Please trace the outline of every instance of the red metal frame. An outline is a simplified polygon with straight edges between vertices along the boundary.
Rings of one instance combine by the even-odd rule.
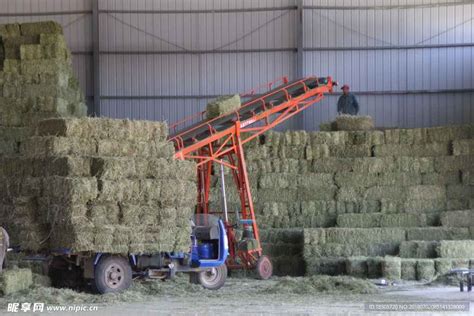
[[[230,168],[234,182],[238,189],[241,203],[240,218],[244,220],[250,220],[254,235],[258,245],[256,249],[249,251],[241,251],[236,249],[237,242],[234,230],[235,225],[230,222],[225,222],[229,241],[229,250],[230,254],[227,264],[229,268],[253,268],[262,252],[258,227],[256,220],[251,192],[246,167],[243,145],[254,139],[268,130],[290,118],[317,102],[323,99],[325,93],[331,92],[335,84],[329,76],[326,83],[310,90],[306,85],[304,81],[311,78],[302,79],[266,94],[265,93],[253,100],[243,104],[241,108],[262,103],[263,111],[241,122],[238,112],[234,112],[237,118],[234,125],[222,131],[217,131],[213,128],[212,123],[226,115],[210,120],[201,123],[184,130],[169,139],[174,142],[176,150],[175,159],[187,159],[194,160],[197,165],[198,189],[197,213],[223,213],[209,211],[209,204],[212,170],[213,163],[218,163]],[[196,140],[191,144],[185,145],[182,136],[189,132],[202,127],[207,127],[210,136],[200,140]],[[286,95],[286,101],[279,105],[270,108],[266,107],[264,98],[282,92]],[[252,96],[263,87],[270,89],[279,82],[287,85],[288,79],[284,77],[252,90],[242,96]],[[303,87],[305,92],[297,97],[291,98],[288,88],[296,86]],[[201,112],[171,126],[174,131],[178,125],[182,125],[199,117],[203,119],[205,112]],[[250,127],[258,122],[258,126]],[[244,224],[245,227],[251,224]]]

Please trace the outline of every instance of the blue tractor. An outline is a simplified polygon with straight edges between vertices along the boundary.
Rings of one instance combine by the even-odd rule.
[[[80,281],[86,281],[93,284],[99,293],[110,293],[122,291],[129,288],[134,278],[165,279],[173,278],[178,273],[189,273],[191,283],[201,284],[205,289],[216,290],[223,286],[227,277],[227,268],[225,264],[229,252],[227,236],[223,221],[215,216],[207,214],[195,215],[191,223],[192,229],[190,251],[186,253],[163,252],[159,253],[121,255],[110,253],[73,253],[68,249],[64,249],[53,251],[48,258],[48,267],[53,283],[59,286],[72,286]]]

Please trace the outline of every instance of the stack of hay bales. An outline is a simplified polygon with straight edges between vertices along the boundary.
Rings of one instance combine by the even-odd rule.
[[[73,74],[71,64],[71,55],[67,47],[60,25],[54,22],[40,22],[38,23],[29,23],[0,25],[0,51],[5,52],[0,58],[0,128],[3,136],[0,140],[0,149],[4,153],[14,153],[17,149],[12,145],[8,145],[8,141],[20,141],[31,132],[31,128],[38,119],[53,117],[85,116],[87,109],[85,105],[83,95],[79,88],[78,82]]]
[[[474,236],[474,226],[469,209],[474,209],[473,173],[474,165],[473,149],[474,125],[445,126],[447,127],[358,131],[311,132],[298,131],[268,132],[257,142],[253,142],[246,147],[247,164],[258,224],[266,230],[291,230],[302,227],[307,234],[320,230],[331,236],[331,240],[316,244],[304,241],[303,248],[307,274],[326,272],[330,274],[347,273],[347,258],[354,258],[354,267],[349,268],[360,274],[361,257],[367,257],[372,277],[381,277],[385,266],[390,272],[395,263],[382,264],[383,259],[401,255],[401,269],[416,269],[417,261],[421,270],[440,256],[436,249],[439,242],[445,240],[472,240]],[[229,176],[227,189],[230,209],[239,207],[238,195]],[[217,181],[212,196],[219,196],[219,185]],[[213,208],[220,208],[220,200],[213,200]],[[420,272],[421,277],[426,278],[427,273]]]
[[[194,164],[173,159],[173,145],[167,141],[167,124],[155,122],[84,118],[80,119],[51,119],[38,122],[37,134],[23,143],[20,149],[21,158],[13,160],[5,157],[2,171],[7,180],[5,184],[11,186],[20,185],[20,191],[12,191],[12,216],[4,215],[7,220],[4,224],[13,232],[23,249],[36,250],[47,248],[68,248],[75,252],[84,251],[97,251],[117,253],[137,253],[163,250],[186,251],[189,246],[190,219],[195,201]]]
[[[190,229],[189,220],[194,210],[195,194],[194,163],[173,160],[174,148],[167,140],[167,127],[165,123],[137,121],[81,118],[87,114],[83,96],[72,72],[70,55],[65,42],[60,25],[54,22],[0,25],[1,49],[0,94],[0,225],[5,226],[10,233],[12,245],[20,245],[24,250],[39,251],[45,249],[67,248],[74,252],[95,251],[120,253],[188,250]]]

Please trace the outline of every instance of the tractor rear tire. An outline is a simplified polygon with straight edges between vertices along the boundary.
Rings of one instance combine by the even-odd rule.
[[[213,290],[217,290],[221,288],[224,284],[226,280],[228,272],[226,264],[222,264],[221,266],[204,271],[198,273],[197,278],[199,283],[206,289]]]
[[[270,278],[272,276],[273,272],[273,266],[271,261],[268,256],[264,255],[262,255],[258,260],[255,269],[257,273],[258,278],[262,280],[266,280]]]
[[[132,270],[129,262],[126,258],[119,256],[108,256],[100,259],[99,263],[96,265],[94,273],[94,280],[97,291],[101,294],[121,292],[129,288],[132,282]]]

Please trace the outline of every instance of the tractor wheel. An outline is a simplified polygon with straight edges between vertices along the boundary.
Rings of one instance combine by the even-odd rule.
[[[132,282],[132,272],[130,264],[126,258],[118,256],[108,256],[101,259],[95,268],[94,277],[94,281],[98,292],[102,294],[119,292],[129,288]]]
[[[226,281],[227,275],[227,267],[224,263],[220,266],[215,268],[211,268],[210,270],[203,271],[199,273],[197,278],[199,283],[205,288],[211,290],[216,290],[222,287]]]
[[[262,255],[258,260],[255,269],[257,273],[258,278],[262,280],[266,280],[270,278],[272,276],[273,272],[273,266],[271,261],[268,256],[264,255]]]

